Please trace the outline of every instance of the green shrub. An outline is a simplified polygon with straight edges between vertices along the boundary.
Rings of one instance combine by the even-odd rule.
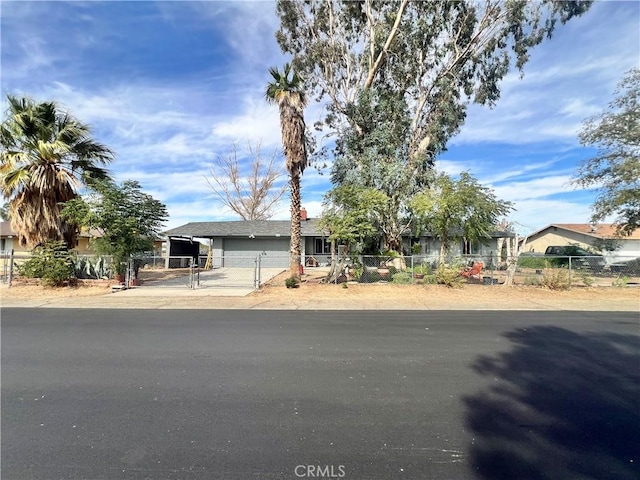
[[[83,279],[93,279],[110,278],[112,275],[110,264],[104,257],[98,257],[92,260],[91,258],[84,257],[74,258],[74,273],[75,277]]]
[[[552,269],[543,273],[541,285],[552,290],[566,290],[570,288],[570,278],[568,270],[564,269]]]
[[[63,241],[53,241],[37,247],[32,252],[32,256],[19,267],[19,274],[28,278],[40,278],[45,286],[62,286],[65,282],[74,278],[74,266],[72,258]]]
[[[617,287],[625,287],[627,286],[630,279],[628,276],[621,276],[623,277],[618,276],[612,283],[612,286]]]
[[[593,286],[595,282],[593,278],[588,275],[588,273],[584,272],[580,272],[578,276],[582,282],[586,287],[591,287]]]
[[[287,288],[297,288],[299,283],[297,278],[295,277],[290,277],[285,280],[285,284]]]
[[[424,276],[422,281],[424,285],[430,285],[437,284],[436,274],[428,274]]]
[[[541,256],[519,256],[517,266],[521,268],[544,269],[549,267],[549,263],[547,259]]]
[[[354,258],[352,264],[351,268],[352,270],[352,275],[354,279],[359,280],[362,276],[364,271],[364,267],[362,263],[356,258]]]
[[[415,274],[426,275],[432,274],[432,270],[429,264],[425,263],[420,264],[416,265],[411,269],[407,270]]]
[[[397,272],[398,274],[398,269],[394,266],[392,265],[388,267],[389,274],[392,278]]]
[[[442,264],[437,268],[435,276],[436,282],[438,284],[442,284],[452,288],[458,288],[462,286],[464,279],[460,274],[460,268],[455,265],[448,265]]]
[[[379,282],[382,278],[380,274],[377,271],[365,270],[359,279],[360,283],[375,283]]]
[[[408,272],[396,272],[392,277],[392,283],[397,284],[412,284],[413,282],[412,274]]]

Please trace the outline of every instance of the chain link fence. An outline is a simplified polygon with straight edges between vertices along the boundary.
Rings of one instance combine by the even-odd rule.
[[[333,268],[330,256],[304,256],[302,280],[313,283],[335,283],[354,282],[362,284],[390,283],[395,284],[440,284],[454,285],[466,284],[499,285],[504,284],[510,272],[513,276],[513,284],[545,286],[551,288],[570,288],[574,286],[623,286],[640,284],[640,258],[620,256],[606,259],[602,256],[566,256],[524,255],[508,258],[500,258],[490,255],[447,256],[441,263],[439,255],[389,256],[380,255],[374,256],[349,255],[336,258]],[[288,276],[284,274],[269,282],[274,285],[284,285]]]
[[[446,257],[442,263],[438,255],[405,256],[383,255],[341,255],[332,260],[331,255],[307,255],[301,258],[301,280],[311,283],[334,283],[355,282],[363,284],[387,283],[400,284],[465,284],[501,285],[512,275],[514,285],[545,286],[551,288],[570,288],[574,286],[623,286],[640,284],[640,257],[566,256],[555,256],[539,254],[523,254],[518,257],[500,259],[492,255],[484,256],[475,255]],[[232,255],[213,257],[202,255],[198,257],[163,257],[150,254],[135,256],[128,264],[127,283],[174,287],[203,288],[237,287],[256,288],[263,284],[284,285],[289,275],[290,259],[289,255]],[[72,255],[77,279],[113,279],[114,271],[112,257],[92,255]],[[24,253],[0,252],[0,282],[7,283],[23,280],[20,275],[21,265],[32,256]]]

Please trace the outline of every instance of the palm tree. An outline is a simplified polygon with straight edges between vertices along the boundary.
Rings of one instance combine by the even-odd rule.
[[[48,240],[64,240],[69,248],[74,247],[78,227],[61,217],[62,204],[78,195],[78,189],[83,185],[91,186],[95,180],[110,180],[108,173],[101,167],[113,160],[113,154],[107,147],[92,140],[88,127],[69,114],[60,110],[55,102],[36,102],[28,97],[20,98],[8,95],[8,108],[6,117],[0,126],[1,163],[0,168],[0,189],[5,199],[10,200],[9,207],[12,228],[17,232],[20,245],[33,247]]]
[[[301,261],[301,231],[300,218],[301,202],[300,179],[308,163],[305,138],[305,126],[303,110],[306,104],[306,96],[303,89],[301,77],[296,73],[292,73],[290,64],[286,63],[282,72],[275,67],[270,68],[269,72],[274,79],[268,83],[265,93],[265,97],[269,103],[275,103],[279,106],[282,140],[284,153],[286,160],[286,167],[290,176],[291,202],[291,253],[290,272],[292,277],[299,277]]]

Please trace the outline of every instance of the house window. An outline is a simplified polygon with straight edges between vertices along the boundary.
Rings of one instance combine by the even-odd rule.
[[[463,240],[462,243],[462,254],[465,255],[475,255],[480,253],[480,248],[479,243],[475,242],[471,242],[467,240]]]
[[[331,252],[330,247],[330,243],[324,238],[316,238],[314,244],[314,254],[330,254]]]
[[[0,239],[0,251],[5,251],[6,249],[6,239]]]

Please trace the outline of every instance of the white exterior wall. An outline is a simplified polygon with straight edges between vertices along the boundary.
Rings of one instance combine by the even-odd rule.
[[[14,250],[14,238],[5,237],[1,239],[0,246],[0,251],[8,253],[10,253],[13,248]]]

